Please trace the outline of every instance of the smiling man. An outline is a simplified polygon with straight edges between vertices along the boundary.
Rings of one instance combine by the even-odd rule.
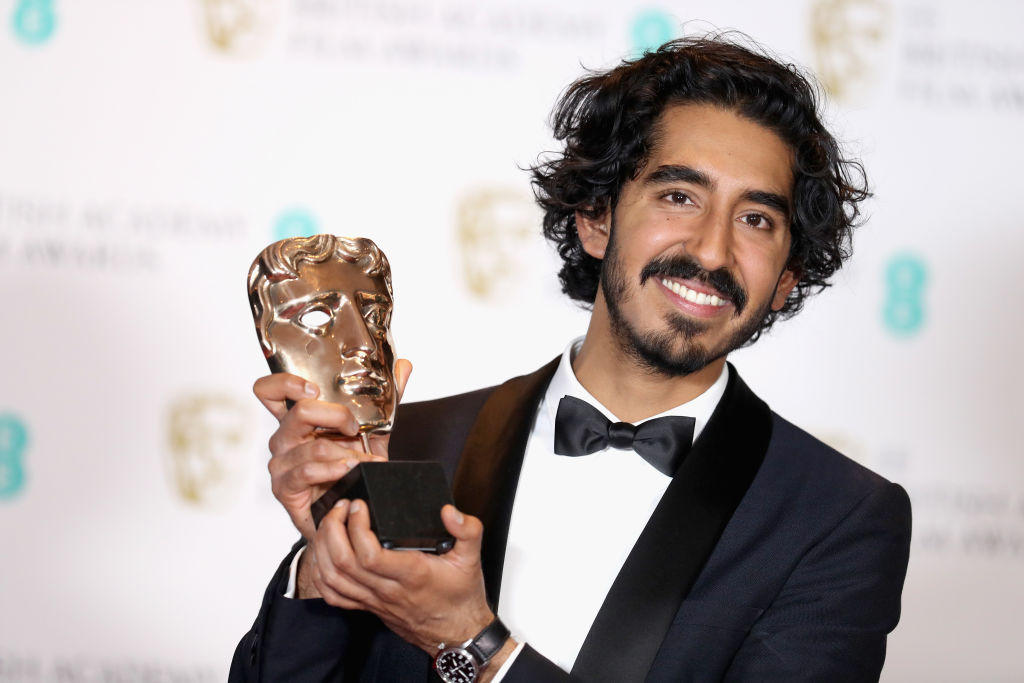
[[[306,522],[310,499],[358,460],[352,414],[317,399],[317,387],[281,373],[257,380],[255,392],[281,423],[271,442],[274,490],[304,536],[278,569],[253,627],[236,650],[231,680],[488,681],[877,681],[884,659],[886,636],[897,624],[909,546],[910,512],[906,493],[777,416],[745,384],[725,357],[800,308],[807,295],[824,287],[848,255],[859,202],[868,196],[859,164],[846,160],[820,120],[813,88],[802,75],[755,49],[723,38],[684,39],[571,85],[553,113],[555,134],[565,148],[533,169],[537,198],[545,211],[544,230],[564,261],[559,277],[567,295],[594,308],[587,332],[544,368],[496,387],[435,401],[400,406],[390,443],[376,441],[376,456],[441,461],[452,480],[457,508],[445,507],[441,517],[457,543],[445,556],[383,550],[370,530],[365,503],[342,500],[315,531]],[[351,435],[349,442],[315,438],[323,426]],[[404,388],[410,366],[399,361],[395,383]]]
[[[637,177],[625,181],[615,206],[597,214],[576,216],[576,229],[584,253],[604,263],[588,333],[573,366],[584,385],[598,385],[613,374],[604,369],[627,358],[657,384],[671,388],[655,407],[612,388],[603,403],[617,415],[654,408],[652,415],[679,404],[706,390],[722,372],[726,354],[747,342],[761,328],[769,311],[782,309],[797,280],[790,262],[790,209],[793,181],[792,154],[777,134],[731,110],[714,104],[670,104],[656,121],[653,133],[657,142]]]

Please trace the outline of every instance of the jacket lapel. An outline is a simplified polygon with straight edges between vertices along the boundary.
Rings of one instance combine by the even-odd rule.
[[[680,466],[614,582],[577,657],[571,673],[586,681],[643,681],[678,610],[763,461],[771,434],[771,414],[768,406],[751,392],[730,364],[730,377],[724,396],[688,456]]]
[[[532,374],[514,378],[497,387],[481,408],[463,449],[453,484],[453,497],[459,509],[480,518],[484,526],[481,557],[487,595],[491,604],[496,607],[498,603],[509,524],[526,445],[540,401],[561,359],[556,358]]]

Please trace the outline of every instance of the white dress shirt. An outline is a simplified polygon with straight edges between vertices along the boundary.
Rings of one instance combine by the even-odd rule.
[[[571,360],[582,343],[581,337],[569,344],[541,403],[527,445],[513,508],[503,569],[499,613],[518,641],[528,643],[564,670],[570,670],[611,585],[671,480],[632,451],[610,448],[585,456],[571,457],[554,454],[554,424],[559,400],[567,395],[589,402],[614,423],[620,420],[581,385],[572,370]],[[694,440],[700,434],[722,396],[728,379],[727,365],[715,383],[697,398],[653,417],[679,415],[695,417]]]
[[[608,448],[579,458],[554,454],[554,424],[559,401],[566,394],[590,403],[614,423],[620,420],[579,383],[570,363],[584,340],[581,336],[568,345],[540,405],[527,444],[511,518],[503,570],[499,614],[520,644],[492,680],[499,683],[526,642],[564,670],[569,672],[611,585],[672,478],[662,474],[631,450]],[[699,436],[724,393],[729,374],[726,367],[711,387],[695,399],[650,418],[674,415],[695,417],[694,440]],[[286,597],[293,597],[299,554],[292,563]]]

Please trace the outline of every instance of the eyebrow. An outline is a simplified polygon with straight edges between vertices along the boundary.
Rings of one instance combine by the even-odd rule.
[[[715,185],[714,181],[704,172],[685,165],[661,165],[644,179],[644,184],[661,184],[675,182],[683,182],[692,183],[708,189],[714,189]]]
[[[684,165],[664,165],[658,167],[643,180],[644,184],[649,185],[664,184],[674,182],[682,182],[691,183],[710,190],[715,190],[716,182],[706,172]],[[743,199],[769,208],[782,213],[788,222],[790,218],[790,200],[781,194],[762,190],[748,190],[743,195]]]
[[[773,209],[783,214],[787,222],[790,220],[790,203],[788,199],[782,195],[776,193],[764,191],[751,190],[744,193],[744,199]]]

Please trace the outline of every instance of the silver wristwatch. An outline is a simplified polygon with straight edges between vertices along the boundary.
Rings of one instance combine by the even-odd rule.
[[[496,616],[492,622],[473,638],[458,646],[447,647],[443,642],[439,647],[439,652],[434,659],[434,670],[445,683],[472,683],[476,681],[482,669],[504,645],[510,636],[510,631]]]

